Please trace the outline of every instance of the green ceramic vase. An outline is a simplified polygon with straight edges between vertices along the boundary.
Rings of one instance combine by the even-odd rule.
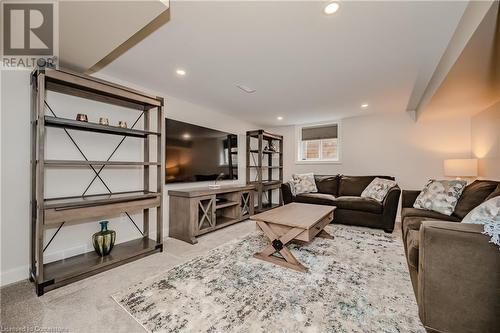
[[[112,230],[107,230],[108,221],[103,221],[99,222],[101,226],[101,231],[98,232],[92,235],[92,242],[95,250],[97,254],[103,257],[104,256],[108,255],[111,251],[114,245],[116,236],[116,232]]]

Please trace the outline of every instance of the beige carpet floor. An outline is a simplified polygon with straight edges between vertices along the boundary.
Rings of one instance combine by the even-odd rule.
[[[166,238],[164,251],[83,280],[46,293],[43,297],[36,297],[33,285],[26,281],[13,284],[0,289],[0,326],[5,331],[12,328],[37,327],[43,329],[64,329],[58,332],[91,332],[95,333],[108,332],[139,332],[144,333],[144,329],[109,296],[147,278],[155,276],[192,258],[206,253],[210,250],[236,238],[255,231],[255,223],[246,221],[200,237],[198,244],[192,245],[170,238]]]
[[[144,332],[143,328],[109,296],[148,278],[156,276],[195,257],[205,254],[212,249],[251,232],[255,231],[255,223],[248,221],[237,224],[200,237],[197,245],[191,245],[174,239],[166,238],[164,252],[147,257],[61,288],[48,292],[43,297],[37,297],[34,291],[34,287],[27,280],[0,288],[0,326],[4,331],[27,328],[56,332]],[[397,227],[393,233],[399,237],[400,233]]]

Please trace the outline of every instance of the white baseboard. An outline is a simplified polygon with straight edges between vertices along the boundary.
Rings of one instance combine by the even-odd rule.
[[[29,277],[29,266],[21,266],[9,270],[3,271],[0,274],[0,285],[1,287],[17,282],[28,279]]]

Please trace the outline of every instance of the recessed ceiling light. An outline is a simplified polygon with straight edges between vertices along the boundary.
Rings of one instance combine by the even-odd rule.
[[[184,76],[186,75],[186,71],[183,69],[177,69],[176,72],[176,74],[180,76]]]
[[[187,140],[191,138],[191,135],[188,133],[184,133],[182,136],[183,139]]]
[[[365,103],[363,104],[361,104],[361,108],[366,108],[370,105]]]
[[[280,121],[284,119],[283,118],[282,116],[278,116],[277,119],[278,120]]]
[[[340,6],[340,5],[338,2],[334,1],[326,5],[324,9],[324,13],[328,15],[331,15],[335,13],[339,10]]]

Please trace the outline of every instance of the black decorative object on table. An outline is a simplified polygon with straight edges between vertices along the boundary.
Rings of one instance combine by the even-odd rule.
[[[279,251],[283,249],[283,245],[282,241],[278,240],[280,239],[276,239],[272,241],[272,245],[275,250],[278,251]]]

